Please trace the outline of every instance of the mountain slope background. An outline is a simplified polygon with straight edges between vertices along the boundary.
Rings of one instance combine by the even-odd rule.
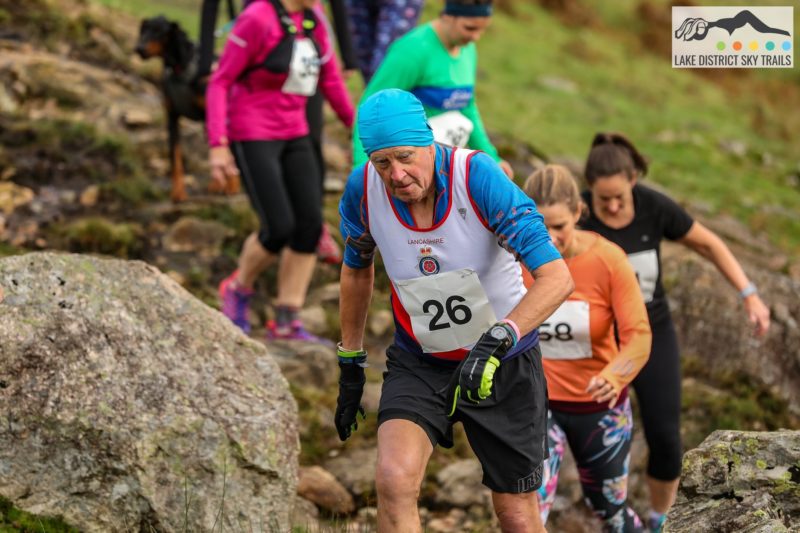
[[[800,70],[689,71],[670,68],[670,4],[661,1],[499,0],[497,17],[480,43],[478,98],[489,132],[522,181],[532,167],[544,160],[563,162],[579,171],[595,131],[613,130],[626,132],[653,162],[648,181],[665,190],[726,239],[755,275],[780,275],[796,286],[800,279],[800,148]],[[178,206],[168,202],[166,135],[157,85],[161,67],[159,60],[143,62],[132,53],[141,17],[162,13],[181,22],[190,35],[196,34],[200,0],[174,0],[168,3],[140,0],[0,0],[0,256],[46,248],[141,259],[156,265],[209,305],[216,306],[216,283],[233,268],[243,237],[257,225],[244,196],[225,198],[206,194],[207,157],[202,124],[183,122],[190,200]],[[684,443],[691,449],[715,428],[766,429],[800,426],[800,411],[758,373],[714,372],[707,363],[712,346],[684,342]],[[375,405],[361,430],[343,447],[330,424],[336,391],[334,382],[315,383],[302,373],[290,381],[301,411],[302,466],[326,465],[350,458],[341,471],[358,469],[357,452],[374,450]],[[446,483],[437,476],[470,455],[462,433],[455,450],[435,453],[422,494],[429,520],[452,520],[456,529],[482,531],[492,528],[491,517],[457,509],[439,494]],[[320,264],[312,284],[309,304],[315,331],[335,339],[338,335],[336,268]],[[369,337],[372,365],[367,393],[374,399],[381,380],[381,352],[392,336],[387,321],[388,284],[380,273],[372,313]],[[348,171],[346,133],[329,113],[325,147],[331,181],[325,207],[326,220],[336,225],[337,190]],[[679,304],[691,299],[694,287],[686,287],[680,276],[697,281],[697,289],[713,289],[708,280],[720,282],[680,248],[668,248],[667,283]],[[551,522],[556,531],[592,531],[581,505],[576,480],[562,477],[566,496]],[[631,467],[631,499],[638,510],[644,511],[642,436],[637,433]],[[0,530],[41,530],[37,518],[28,523],[0,499]],[[274,272],[259,285],[256,307],[259,322],[269,317],[269,297],[274,288]],[[769,302],[787,328],[797,329],[797,304],[790,299]],[[435,16],[440,6],[432,0],[426,7],[424,20]],[[375,503],[369,491],[356,499],[360,508]],[[349,79],[353,96],[361,93],[360,79]],[[699,307],[697,314],[730,312]],[[322,521],[335,531],[342,521]],[[278,358],[287,355],[280,346],[273,348]]]
[[[530,151],[541,156],[579,161],[585,156],[595,131],[618,131],[626,133],[652,161],[651,180],[665,187],[679,199],[702,202],[711,214],[730,214],[796,256],[800,248],[800,150],[794,140],[800,135],[800,69],[671,69],[671,4],[692,5],[662,0],[624,0],[607,3],[599,0],[500,0],[492,25],[479,43],[479,105],[488,128],[507,158],[524,158]],[[198,1],[174,0],[168,4],[143,0],[92,0],[137,14],[161,13],[180,21],[190,35],[196,36],[198,25]],[[422,20],[434,18],[440,9],[438,1],[427,2]],[[752,5],[743,0],[725,1],[713,0],[701,5]],[[800,2],[784,2],[795,7],[795,27],[800,26]],[[351,88],[358,94],[360,80],[351,79]],[[225,19],[220,8],[220,27]]]

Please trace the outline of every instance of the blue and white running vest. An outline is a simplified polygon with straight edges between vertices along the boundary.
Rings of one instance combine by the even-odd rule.
[[[421,345],[424,352],[447,359],[459,359],[496,320],[506,317],[526,293],[521,276],[521,267],[511,254],[498,244],[498,238],[483,220],[469,194],[469,162],[475,151],[464,149],[452,149],[449,182],[449,203],[444,217],[432,227],[423,229],[409,227],[396,212],[389,193],[372,164],[368,163],[365,172],[365,185],[370,232],[378,247],[393,288],[393,309],[397,323]]]

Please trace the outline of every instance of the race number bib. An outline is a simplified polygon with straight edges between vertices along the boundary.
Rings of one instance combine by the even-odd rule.
[[[542,357],[546,359],[561,360],[571,360],[591,358],[592,353],[591,345],[589,303],[585,301],[575,300],[566,300],[539,328],[539,337]]]
[[[320,69],[320,61],[316,50],[311,39],[294,39],[292,55],[288,77],[281,89],[284,94],[295,94],[305,96],[312,96],[316,91]]]
[[[472,121],[459,111],[449,111],[428,119],[428,122],[433,132],[435,141],[445,144],[458,147],[466,147],[470,136],[474,127]]]
[[[474,270],[467,268],[449,272],[407,280],[394,281],[399,297],[410,317],[413,333],[424,351],[429,353],[442,352],[471,347],[486,330],[496,322],[496,317],[486,294]]]
[[[632,266],[636,274],[645,303],[652,302],[659,273],[658,255],[655,249],[650,250],[628,254],[628,259]]]

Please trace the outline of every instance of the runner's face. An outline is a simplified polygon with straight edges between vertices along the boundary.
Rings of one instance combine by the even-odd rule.
[[[423,200],[434,191],[434,172],[435,154],[433,145],[425,147],[417,147],[409,146],[391,147],[375,151],[369,156],[371,161],[391,195],[407,203],[414,203]]]
[[[593,210],[603,221],[624,221],[632,215],[634,207],[632,190],[636,179],[629,179],[626,174],[620,173],[610,176],[597,178],[591,187]]]
[[[545,206],[537,206],[537,209],[544,218],[544,222],[552,241],[558,250],[562,255],[566,255],[570,249],[574,239],[576,225],[580,217],[580,212],[572,213],[566,203],[562,202]]]
[[[447,35],[452,46],[464,46],[472,42],[478,41],[483,33],[489,25],[491,21],[491,17],[465,17],[445,16],[446,21]]]

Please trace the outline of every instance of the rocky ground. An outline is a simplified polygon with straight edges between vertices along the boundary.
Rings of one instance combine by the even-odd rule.
[[[784,430],[772,432],[715,431],[697,448],[685,453],[681,486],[676,504],[669,515],[664,532],[702,531],[743,531],[764,533],[800,531],[800,432]]]
[[[233,269],[240,244],[257,223],[244,195],[228,197],[207,195],[206,152],[201,124],[183,122],[189,201],[175,205],[168,200],[166,133],[156,84],[160,65],[155,61],[144,63],[131,54],[138,21],[77,1],[65,1],[69,9],[41,0],[22,3],[0,0],[0,13],[10,13],[19,24],[7,28],[0,16],[0,255],[37,250],[62,250],[144,260],[160,269],[211,307],[217,307],[216,284]],[[680,248],[668,247],[665,256],[679,333],[685,349],[684,440],[692,448],[715,428],[768,429],[800,426],[800,356],[799,305],[800,269],[782,253],[766,245],[733,220],[706,221],[731,241],[762,288],[771,287],[776,329],[764,343],[750,340],[735,300],[719,277]],[[332,426],[337,370],[331,348],[275,342],[268,346],[290,383],[300,409],[301,465],[295,523],[300,530],[372,530],[375,518],[373,472],[375,457],[375,419],[385,361],[383,352],[393,335],[386,279],[380,274],[368,324],[369,372],[364,400],[369,415],[353,439],[341,445]],[[453,450],[435,452],[421,492],[422,517],[428,531],[495,531],[498,525],[488,509],[488,493],[480,484],[480,471],[460,432]],[[303,316],[310,330],[335,340],[338,335],[338,267],[319,264]],[[583,505],[573,461],[566,461],[550,524],[552,531],[585,532],[598,530]],[[329,115],[325,146],[328,173],[325,215],[331,225],[336,226],[336,205],[348,167],[346,134]],[[629,492],[635,509],[646,510],[643,470],[647,455],[640,431],[635,432]],[[270,316],[269,297],[274,289],[274,272],[267,273],[258,286],[253,339],[263,341],[263,323]],[[507,141],[505,150],[521,175],[537,163],[536,150]],[[692,213],[703,218],[703,205],[690,205]],[[739,329],[732,338],[709,333]]]
[[[215,522],[228,531],[244,524],[267,524],[266,530],[285,531],[290,527],[290,505],[297,485],[298,427],[297,405],[280,370],[264,345],[247,338],[226,318],[197,299],[151,264],[78,254],[39,252],[0,259],[0,283],[4,288],[1,325],[0,394],[0,495],[37,514],[58,515],[85,532],[162,531],[205,531]],[[4,513],[0,513],[0,531],[5,520]]]

